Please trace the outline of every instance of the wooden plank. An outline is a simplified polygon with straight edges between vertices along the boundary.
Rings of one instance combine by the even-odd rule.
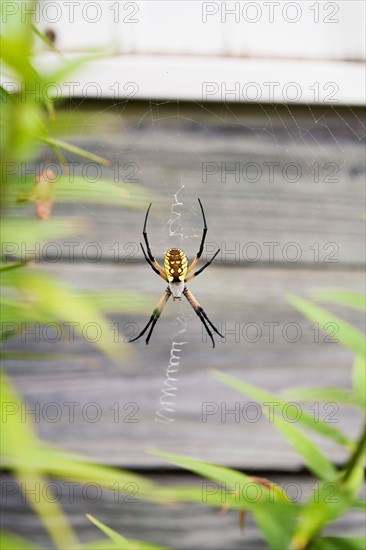
[[[70,139],[70,126],[77,144],[113,161],[113,169],[104,168],[100,171],[78,157],[67,157],[74,163],[72,172],[89,180],[102,175],[108,178],[128,181],[130,186],[139,186],[156,194],[149,224],[149,232],[156,258],[162,258],[168,247],[182,244],[192,258],[198,249],[202,228],[202,221],[197,201],[199,195],[205,207],[209,229],[205,254],[209,256],[216,246],[222,249],[217,261],[249,264],[254,262],[292,264],[315,264],[327,267],[336,267],[337,263],[353,265],[364,263],[364,188],[365,156],[363,144],[364,116],[360,110],[329,107],[308,108],[258,105],[253,107],[236,105],[148,104],[122,104],[100,103],[94,109],[82,111],[85,117],[67,116],[67,110],[59,115],[68,121],[59,125],[58,130],[62,138]],[[90,230],[65,241],[75,243],[74,256],[83,259],[89,254],[84,247],[92,241],[100,245],[101,259],[114,261],[119,250],[118,261],[128,262],[143,258],[139,247],[144,214],[103,205],[82,205],[75,203],[66,205],[56,204],[55,214],[86,217],[90,223]],[[180,214],[183,238],[169,236],[169,228],[176,232],[176,226],[169,223],[174,196],[183,186],[178,198],[183,204],[174,210]],[[61,241],[65,261],[69,260],[70,246]]]
[[[350,387],[352,354],[335,343],[325,342],[323,333],[319,331],[319,342],[315,341],[314,326],[294,311],[284,297],[287,292],[303,295],[311,289],[330,286],[329,272],[320,270],[252,269],[212,266],[208,271],[189,285],[212,319],[226,335],[226,343],[216,337],[216,349],[212,349],[195,314],[186,302],[169,302],[158,323],[148,348],[143,340],[134,345],[135,353],[132,359],[124,361],[121,354],[121,370],[97,352],[88,342],[79,339],[73,344],[44,341],[36,342],[30,333],[23,344],[18,337],[6,345],[7,350],[66,355],[65,360],[33,361],[6,361],[6,367],[28,404],[46,413],[40,415],[37,426],[41,436],[66,448],[84,453],[101,461],[126,466],[159,466],[161,461],[145,453],[150,448],[165,449],[245,468],[295,470],[301,467],[301,461],[283,441],[272,424],[262,417],[252,423],[250,416],[256,410],[247,408],[249,399],[213,380],[208,369],[215,368],[274,392],[280,391],[290,386],[331,386]],[[60,276],[77,290],[130,289],[158,299],[165,285],[146,265],[49,265],[49,271]],[[321,405],[308,403],[310,413],[333,422],[350,436],[357,437],[362,419],[355,409],[337,408],[336,404]],[[170,406],[161,407],[160,400],[166,384],[172,341],[187,342],[180,347],[178,371]],[[363,276],[359,271],[336,270],[331,275],[331,286],[363,290]],[[127,314],[111,316],[111,323],[117,323],[122,333],[143,328],[151,314],[148,310],[145,315]],[[355,310],[331,307],[343,318],[362,329],[364,321],[362,313]],[[345,457],[343,450],[329,442],[322,441],[322,448],[339,464]],[[55,402],[62,414],[57,423],[48,420],[47,405]],[[187,322],[186,333],[176,336],[182,325],[177,321],[177,315]],[[156,420],[158,410],[170,419],[168,426]],[[76,403],[74,422],[70,420],[68,401]],[[100,417],[95,422],[88,419],[88,412],[92,418],[99,409]],[[273,323],[273,342],[270,337],[268,323]],[[215,409],[215,413],[204,418],[204,411]],[[235,409],[240,417],[224,412]],[[116,345],[123,351],[122,339]],[[228,334],[234,327],[236,335]]]
[[[116,495],[111,491],[101,490],[98,496],[94,487],[90,487],[88,492],[83,491],[83,487],[75,485],[73,492],[74,501],[69,497],[70,489],[60,481],[51,481],[59,491],[59,501],[82,542],[90,542],[103,537],[85,517],[86,512],[91,514],[128,538],[145,540],[180,550],[203,549],[221,550],[222,548],[264,550],[268,548],[254,521],[252,514],[247,514],[244,534],[240,531],[238,513],[230,510],[224,515],[219,516],[219,510],[200,505],[188,504],[166,507],[145,502],[138,498],[138,494],[134,496],[135,502],[128,502],[128,498],[121,496],[117,504],[114,499]],[[33,513],[16,492],[13,480],[8,476],[2,476],[2,486],[8,488],[9,495],[3,501],[2,527],[23,536],[46,549],[52,549],[50,541]],[[353,509],[324,530],[327,536],[365,536],[364,514],[362,510]],[[306,476],[276,476],[271,475],[270,479],[280,485],[293,498],[303,501],[314,488],[314,479]],[[151,477],[158,483],[173,485],[187,485],[205,488],[202,481],[192,476],[156,475]],[[10,488],[15,493],[10,495]]]

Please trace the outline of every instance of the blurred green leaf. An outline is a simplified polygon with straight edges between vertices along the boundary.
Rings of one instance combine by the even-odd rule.
[[[127,208],[145,211],[147,203],[153,201],[156,195],[145,188],[135,184],[123,183],[115,183],[111,180],[104,178],[96,182],[91,181],[79,176],[56,175],[54,182],[54,188],[57,201],[63,203],[73,203],[78,202],[86,204],[110,204]],[[26,200],[32,192],[34,184],[34,177],[30,176],[24,176],[11,179],[7,189],[7,198],[9,205],[13,206],[20,200]]]
[[[0,359],[6,359],[25,362],[26,361],[38,361],[36,362],[45,361],[49,362],[54,361],[71,361],[77,359],[72,354],[56,353],[49,353],[39,352],[41,353],[26,352],[6,351],[2,350],[0,353]]]
[[[21,400],[15,389],[4,374],[0,371],[1,382],[0,386],[1,390],[0,396],[2,413],[1,420],[1,444],[2,466],[6,468],[7,459],[15,456],[18,462],[10,467],[21,487],[39,487],[39,492],[27,491],[27,501],[40,518],[56,546],[61,549],[66,546],[77,547],[78,542],[58,502],[45,500],[42,488],[46,483],[40,470],[37,465],[28,460],[29,455],[37,448],[37,439],[35,431],[29,423],[23,422],[20,414],[21,406]]]
[[[41,249],[40,244],[56,240],[69,235],[78,235],[86,229],[87,224],[77,219],[63,218],[55,218],[42,222],[36,219],[14,218],[7,218],[2,220],[1,225],[1,235],[2,251],[10,256],[21,257],[22,261],[29,260],[40,255]]]
[[[355,358],[353,368],[352,374],[354,391],[358,399],[362,406],[366,409],[366,361],[365,356],[360,355]]]
[[[359,500],[357,499],[353,501],[352,506],[356,508],[361,509],[366,511],[366,501],[362,500]]]
[[[225,504],[236,508],[250,510],[254,515],[263,532],[269,546],[273,550],[287,547],[294,525],[296,505],[288,500],[288,496],[275,484],[270,483],[270,488],[265,486],[254,478],[232,469],[184,456],[158,451],[150,451],[154,455],[159,456],[172,463],[180,466],[201,476],[212,480],[220,484],[218,491],[209,489],[208,493],[204,491],[204,486],[200,491],[188,490],[184,488],[180,491],[170,489],[171,496],[183,497],[187,500],[221,506]],[[259,490],[255,499],[246,489],[255,487]],[[213,491],[216,498],[212,499]],[[227,494],[230,490],[233,494]]]
[[[364,356],[366,344],[365,336],[358,330],[341,319],[309,301],[289,294],[288,300],[295,308],[312,321],[317,323],[333,336],[334,330],[334,323],[337,325],[338,329],[336,336],[340,343],[357,354]],[[327,330],[327,326],[329,326],[329,331]]]
[[[365,537],[323,537],[313,542],[309,548],[309,550],[365,550]]]
[[[22,413],[22,400],[6,377],[2,372],[1,377],[1,405],[2,415],[1,420],[2,434],[1,443],[2,467],[17,472],[30,472],[34,475],[65,479],[87,483],[99,483],[102,487],[121,494],[135,495],[136,500],[143,498],[157,502],[165,500],[164,492],[157,484],[139,475],[117,468],[97,464],[89,461],[84,457],[57,449],[40,441],[37,437],[33,425],[29,421],[24,423]],[[26,455],[27,461],[23,460]]]
[[[276,550],[288,548],[290,543],[292,534],[296,524],[296,519],[297,507],[294,506],[288,509],[282,507],[282,502],[280,506],[273,503],[264,503],[264,506],[257,508],[254,513],[256,521],[268,544],[269,548]]]
[[[38,310],[37,305],[30,301],[25,303],[18,301],[5,299],[1,296],[1,308],[2,312],[1,319],[1,342],[4,342],[8,338],[15,335],[23,330],[29,328],[30,324],[36,320],[46,323],[50,322],[52,320],[50,316],[44,314]]]
[[[89,514],[86,514],[86,517],[106,535],[112,542],[113,540],[114,545],[117,550],[122,549],[131,550],[131,547],[128,541],[124,537]]]
[[[354,392],[350,390],[334,387],[313,388],[309,387],[308,388],[296,387],[294,388],[289,388],[281,392],[281,396],[292,400],[296,399],[302,401],[315,401],[313,400],[324,402],[331,401],[356,406],[360,404]]]
[[[36,546],[25,539],[19,536],[3,530],[0,530],[0,546],[2,550],[40,550],[38,546]]]
[[[111,313],[124,313],[145,314],[153,309],[156,303],[156,296],[143,295],[139,293],[122,291],[112,291],[96,292],[83,292],[79,294],[80,299],[92,305],[101,311]]]
[[[186,456],[169,453],[161,451],[150,451],[149,454],[158,456],[176,465],[178,465],[195,473],[200,476],[205,477],[219,483],[225,483],[226,489],[236,491],[239,487],[241,494],[244,487],[255,485],[263,490],[263,484],[259,483],[256,479],[241,472],[229,468]],[[280,502],[289,502],[287,495],[279,487],[274,484],[270,484],[273,492],[266,490],[260,491],[261,495],[254,503],[252,498],[245,499],[246,496],[240,495],[240,503],[249,509],[254,508],[260,502],[272,502],[273,499]]]
[[[316,300],[325,301],[331,303],[342,305],[354,308],[356,309],[365,310],[366,306],[366,296],[361,293],[351,291],[347,291],[339,289],[322,289],[324,290],[312,291],[311,296]]]
[[[118,366],[122,366],[121,358],[134,353],[131,347],[124,343],[122,338],[115,339],[115,335],[108,320],[93,305],[82,300],[59,282],[38,270],[29,268],[25,270],[17,270],[12,272],[12,282],[22,296],[24,300],[33,303],[42,316],[50,318],[55,322],[74,323],[75,331],[85,338],[86,327],[92,327],[93,335],[88,335],[88,341],[92,340],[94,345],[113,360]]]
[[[35,138],[53,147],[56,147],[77,155],[97,163],[104,165],[108,167],[112,165],[112,162],[98,155],[92,153],[72,144],[56,139],[46,136],[38,135],[40,136],[35,136]]]
[[[289,406],[289,402],[276,395],[270,393],[219,371],[213,371],[213,377],[221,382],[243,394],[248,395],[254,398],[260,403],[265,404],[272,404],[274,415],[273,421],[276,426],[285,436],[295,449],[305,459],[308,467],[312,461],[317,473],[319,471],[327,472],[330,477],[335,473],[334,467],[310,439],[305,436],[298,428],[283,418],[282,411],[280,413],[276,407],[282,408]],[[293,420],[320,434],[331,439],[340,444],[349,448],[354,444],[339,430],[333,426],[307,413],[301,409],[301,416]],[[268,418],[270,411],[263,410]]]
[[[320,482],[318,487],[314,491],[308,502],[304,505],[300,513],[298,521],[298,525],[291,543],[291,547],[295,550],[301,550],[307,548],[309,544],[317,535],[322,530],[325,525],[343,515],[351,505],[363,482],[363,468],[361,464],[358,464],[353,471],[352,480],[346,483],[342,482],[340,478],[333,480],[334,492],[329,493],[330,482]]]
[[[144,541],[132,539],[128,539],[129,546],[130,550],[169,550],[167,547]],[[116,544],[110,540],[104,539],[89,543],[83,546],[83,550],[116,550]],[[118,545],[117,550],[124,550]]]
[[[25,57],[30,56],[33,44],[32,17],[24,17],[24,11],[20,9],[16,9],[16,6],[12,0],[2,0],[0,3],[2,29],[2,35],[8,39],[13,40]],[[35,0],[26,2],[28,10],[33,10],[35,5]]]
[[[33,134],[44,135],[45,131],[45,124],[46,117],[41,103],[26,101],[22,101],[22,97],[14,94],[9,94],[2,105],[1,114],[1,150],[3,166],[9,166],[15,163],[19,164],[24,161],[28,161],[34,158],[39,153],[40,145],[33,139]]]

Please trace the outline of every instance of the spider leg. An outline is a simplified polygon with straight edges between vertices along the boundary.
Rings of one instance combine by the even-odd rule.
[[[149,213],[152,204],[151,202],[146,213],[143,230],[143,236],[145,241],[147,252],[147,256],[140,242],[146,260],[156,273],[158,273],[166,282],[167,279],[164,271],[155,259],[151,251],[148,239],[146,227],[147,227],[147,221]]]
[[[205,216],[202,204],[200,199],[198,197],[198,200],[202,214],[204,226],[203,231],[203,233],[199,250],[196,256],[189,267],[187,271],[187,274],[193,269],[199,260],[202,254],[205,241],[205,239],[207,231],[207,225]]]
[[[171,295],[171,290],[170,292],[169,286],[164,292],[161,298],[155,308],[147,324],[143,330],[136,337],[128,342],[133,342],[137,340],[142,336],[143,336],[150,326],[150,329],[148,335],[146,339],[146,344],[148,344],[154,328],[157,322],[166,303]]]
[[[158,263],[159,262],[154,261],[154,263],[150,260],[146,254],[145,250],[141,242],[140,244],[141,248],[143,252],[146,262],[150,265],[154,272],[158,274],[160,276],[167,282],[168,282],[168,280],[165,274],[162,269]]]
[[[207,332],[209,335],[213,344],[213,347],[215,347],[215,344],[212,333],[209,328],[207,322],[215,332],[222,338],[224,337],[216,328],[210,320],[205,312],[199,303],[188,289],[189,288],[185,288],[183,293],[198,316],[205,327]]]
[[[206,268],[211,264],[219,252],[220,250],[219,248],[217,251],[211,259],[201,268],[185,279],[185,283],[189,281],[198,275]]]

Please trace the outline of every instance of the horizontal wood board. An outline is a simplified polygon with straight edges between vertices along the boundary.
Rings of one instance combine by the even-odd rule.
[[[156,328],[148,349],[143,341],[133,345],[134,355],[115,366],[84,340],[76,339],[74,344],[11,340],[5,349],[49,354],[46,361],[7,360],[4,364],[29,404],[74,401],[80,403],[74,424],[64,416],[57,424],[43,420],[37,425],[41,436],[60,445],[108,463],[139,467],[158,467],[162,462],[144,452],[152,447],[183,453],[244,468],[296,470],[303,464],[264,417],[255,423],[229,416],[222,422],[221,407],[231,408],[239,401],[241,411],[248,399],[214,381],[209,372],[213,367],[275,392],[290,386],[350,386],[351,353],[335,343],[315,342],[311,324],[291,307],[284,296],[289,292],[304,296],[314,288],[335,287],[361,291],[365,288],[362,268],[364,257],[364,122],[362,110],[332,107],[247,106],[176,103],[102,103],[93,104],[74,102],[60,110],[55,129],[59,136],[107,158],[119,166],[118,177],[126,179],[129,162],[137,169],[135,183],[127,183],[127,189],[138,186],[147,191],[147,199],[137,212],[103,204],[55,203],[54,216],[65,215],[86,219],[88,230],[66,239],[78,243],[71,261],[62,240],[63,254],[56,262],[44,262],[41,267],[65,280],[70,286],[83,291],[133,290],[144,295],[151,309],[163,291],[164,284],[143,261],[139,245],[145,211],[151,195],[153,202],[148,230],[154,255],[160,260],[169,246],[182,246],[192,259],[199,246],[203,223],[196,198],[202,198],[208,223],[207,245],[202,258],[209,258],[218,247],[222,248],[213,265],[190,285],[212,320],[225,332],[238,327],[239,337],[228,334],[225,343],[218,337],[213,351],[196,316],[186,303],[169,302]],[[187,321],[169,430],[155,421],[175,333],[180,327],[177,316]],[[151,312],[147,307],[146,314],[114,314],[110,317],[126,336],[131,328],[143,327]],[[354,409],[341,409],[333,417],[350,436],[357,436],[361,420]],[[122,406],[133,401],[138,406],[137,423],[114,422],[112,406],[117,402]],[[98,402],[104,412],[98,423],[86,422],[81,413],[83,404]],[[182,237],[168,235],[175,194],[178,198]],[[333,311],[360,328],[364,327],[361,312],[332,307]],[[83,257],[83,245],[93,242],[100,246],[103,254],[97,263]],[[250,163],[260,169],[263,176],[255,182],[242,179],[242,168]],[[282,334],[289,322],[301,328],[301,339],[291,343]],[[322,448],[337,462],[344,460],[343,450],[325,441]],[[219,404],[219,412],[202,422],[202,408],[206,402]],[[298,181],[290,182],[283,169],[293,162],[302,174]],[[261,328],[259,341],[251,342],[242,334],[250,325]],[[89,163],[68,154],[68,160],[75,163],[75,174],[83,174]],[[206,162],[219,171],[204,182],[202,170]],[[273,181],[269,181],[267,163],[277,163]],[[270,343],[268,323],[277,323],[274,341]],[[238,182],[229,171],[239,165],[241,175]],[[319,182],[314,175],[314,163],[319,163]],[[111,169],[104,168],[101,174],[111,179]],[[114,253],[116,242],[121,252],[117,262]],[[290,260],[298,249],[301,253],[298,261]],[[24,212],[33,217],[33,207],[26,207]],[[271,259],[268,242],[276,246]],[[260,258],[254,262],[255,246],[260,252]],[[323,417],[332,410],[320,409]]]

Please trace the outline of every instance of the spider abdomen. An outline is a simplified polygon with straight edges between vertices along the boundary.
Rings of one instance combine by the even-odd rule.
[[[164,263],[164,269],[169,282],[169,283],[174,282],[184,281],[187,273],[188,265],[188,261],[186,256],[184,252],[180,249],[174,248],[170,248],[167,252],[165,256]]]

